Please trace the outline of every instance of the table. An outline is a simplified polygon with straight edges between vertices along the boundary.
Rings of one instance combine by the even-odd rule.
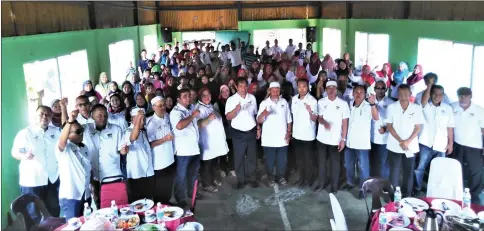
[[[180,219],[169,221],[165,221],[165,225],[168,230],[169,231],[176,231],[176,229],[179,225],[184,223],[189,222],[195,221],[194,215],[189,215],[191,216],[185,216],[180,218]],[[144,212],[139,212],[135,214],[138,214],[140,218],[140,224],[141,224],[145,223],[143,222]],[[54,231],[60,231],[68,225],[66,224],[63,225],[55,229]],[[119,209],[131,206],[129,204],[127,205],[122,205],[118,207]],[[79,217],[82,223],[84,223],[84,217]],[[170,207],[167,205],[162,205],[163,209],[165,207]],[[150,210],[154,211],[154,207]]]
[[[378,231],[378,225],[379,225],[378,221],[379,217],[379,212],[381,211],[377,211],[372,218],[371,222],[371,226],[370,226],[372,231]],[[394,202],[392,202],[385,205],[385,212],[396,212],[396,208],[395,207]],[[476,204],[471,204],[471,208],[476,212],[476,214],[481,211],[484,211],[484,206],[483,206]],[[439,198],[424,197],[422,198],[418,198],[424,201],[430,205],[433,199],[437,199]],[[413,222],[413,219],[410,219],[411,223],[407,228],[414,230],[419,230],[414,226]],[[456,202],[457,204],[461,204],[463,202],[455,200],[450,200]],[[389,230],[392,227],[388,227]]]

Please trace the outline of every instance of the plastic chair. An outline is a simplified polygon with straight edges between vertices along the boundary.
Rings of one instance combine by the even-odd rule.
[[[430,169],[429,178],[427,186],[427,192],[426,196],[431,197],[442,198],[454,200],[462,200],[463,196],[463,186],[462,167],[459,161],[450,158],[440,157],[435,157],[431,162]]]
[[[333,231],[337,231],[337,229],[335,221],[332,219],[330,219],[330,221],[331,227]]]
[[[377,177],[375,178],[371,178],[365,181],[362,185],[362,190],[365,200],[366,209],[367,209],[368,218],[366,226],[366,230],[369,230],[372,218],[375,212],[379,210],[382,207],[381,198],[383,198],[385,202],[392,202],[394,198],[394,190],[392,184],[387,180],[383,178]],[[372,204],[370,209],[368,205],[367,198],[368,192],[370,192],[372,196]]]
[[[3,230],[6,231],[27,231],[27,227],[26,226],[24,217],[21,212],[16,214],[18,215],[14,215],[13,212],[8,212],[8,226]]]
[[[27,230],[35,230],[39,231],[48,230],[52,230],[66,223],[65,218],[60,218],[52,217],[48,211],[44,203],[40,198],[33,194],[24,194],[15,199],[11,204],[11,209],[14,214],[20,213],[24,216],[25,225]],[[34,221],[28,211],[28,207],[32,202],[35,206],[36,210],[40,217],[40,221]]]
[[[348,230],[343,212],[339,203],[337,199],[334,195],[335,194],[330,193],[329,195],[335,224],[336,229],[335,230],[343,231],[347,231]]]
[[[116,176],[107,177],[101,180],[100,193],[100,209],[107,208],[111,206],[111,201],[114,199],[117,205],[124,205],[129,204],[127,189],[126,182],[124,176],[120,175]],[[110,183],[109,182],[103,183],[109,179],[120,179],[121,177],[122,181],[118,182]]]

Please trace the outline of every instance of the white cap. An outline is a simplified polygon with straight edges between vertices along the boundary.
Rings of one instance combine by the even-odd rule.
[[[153,105],[157,102],[163,100],[164,98],[160,96],[158,96],[154,97],[150,102],[151,102],[151,105]]]
[[[92,102],[98,98],[96,96],[92,96],[88,98],[89,102]]]
[[[269,86],[269,88],[280,88],[280,86],[279,82],[271,82]]]
[[[137,115],[139,111],[141,111],[145,112],[146,111],[142,108],[134,107],[136,108],[131,109],[130,114],[131,116],[135,116]]]
[[[332,86],[337,87],[337,85],[336,81],[329,81],[326,83],[326,87],[328,87]]]

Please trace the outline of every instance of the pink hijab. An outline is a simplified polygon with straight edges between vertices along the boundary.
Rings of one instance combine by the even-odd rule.
[[[324,70],[328,70],[332,71],[334,69],[335,65],[335,63],[330,55],[331,54],[326,54],[322,62],[322,69]]]

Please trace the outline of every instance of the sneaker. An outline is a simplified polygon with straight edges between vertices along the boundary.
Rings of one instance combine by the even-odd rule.
[[[221,177],[226,177],[227,175],[225,171],[221,171],[220,175],[221,173]]]
[[[235,171],[233,170],[231,171],[230,172],[231,176],[235,177],[236,175]]]
[[[271,187],[272,187],[276,184],[275,183],[273,180],[269,180],[268,182],[268,186]]]
[[[279,184],[285,186],[283,185],[287,185],[287,181],[283,178],[281,178],[278,182]]]

